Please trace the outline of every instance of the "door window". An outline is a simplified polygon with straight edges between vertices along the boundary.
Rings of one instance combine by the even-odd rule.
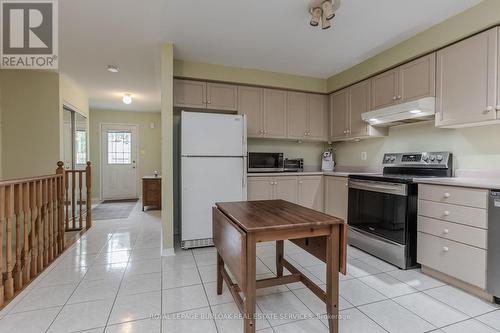
[[[127,132],[122,131],[120,132],[107,132],[108,160],[108,164],[121,165],[128,164],[132,164],[132,132]]]

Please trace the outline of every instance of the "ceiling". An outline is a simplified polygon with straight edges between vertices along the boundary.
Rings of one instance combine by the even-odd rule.
[[[90,0],[60,0],[60,69],[84,88],[89,95],[91,108],[99,108],[141,111],[160,111],[159,64],[160,44],[164,41],[174,42],[174,58],[200,62],[265,70],[324,78],[340,72],[482,1],[479,0],[343,0],[331,29],[323,30],[309,25],[308,0]],[[121,96],[125,93],[132,93],[134,100],[130,106],[121,103]],[[116,74],[105,71],[108,63],[120,66],[120,72]]]

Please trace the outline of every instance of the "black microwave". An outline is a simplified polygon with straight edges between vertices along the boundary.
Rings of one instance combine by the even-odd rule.
[[[284,162],[283,153],[266,153],[248,152],[248,173],[263,172],[284,172]]]

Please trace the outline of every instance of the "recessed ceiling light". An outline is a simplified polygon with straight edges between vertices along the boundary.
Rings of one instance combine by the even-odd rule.
[[[412,110],[410,111],[409,112],[409,113],[414,114],[419,114],[423,111],[419,110]]]
[[[122,97],[123,103],[127,104],[127,105],[132,103],[132,98],[131,94],[124,94],[123,99]]]
[[[114,65],[108,65],[107,68],[108,71],[112,73],[118,73],[119,71],[119,70],[118,66]]]

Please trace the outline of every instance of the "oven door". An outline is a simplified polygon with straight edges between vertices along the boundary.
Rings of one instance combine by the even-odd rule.
[[[348,218],[348,224],[352,227],[368,233],[373,234],[400,244],[406,244],[408,207],[408,187],[406,184],[385,182],[381,181],[374,181],[351,179],[349,183]]]

